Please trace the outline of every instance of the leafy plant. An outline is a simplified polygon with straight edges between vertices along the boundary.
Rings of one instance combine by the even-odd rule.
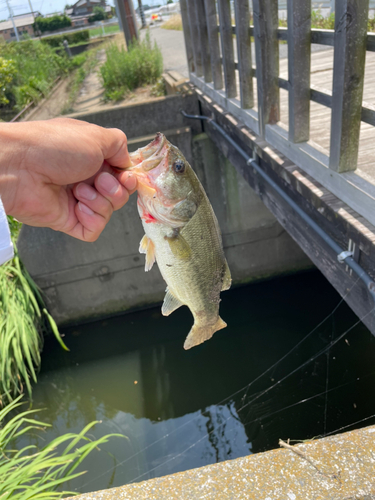
[[[55,491],[60,485],[85,473],[75,471],[81,463],[85,457],[101,444],[108,442],[110,437],[126,437],[120,434],[108,434],[97,440],[90,440],[87,436],[88,432],[99,422],[94,421],[89,424],[78,434],[68,433],[57,438],[39,450],[33,445],[27,446],[19,451],[15,450],[15,443],[18,438],[27,433],[42,431],[50,425],[37,420],[31,417],[40,410],[29,410],[20,412],[9,419],[10,414],[22,405],[20,396],[0,412],[0,500],[37,500],[41,499],[48,500],[59,499],[68,494],[73,495],[77,493],[66,491]]]
[[[68,16],[64,15],[53,15],[55,16],[45,18],[41,17],[37,17],[33,26],[34,32],[38,32],[39,31],[43,33],[47,31],[54,31],[68,27],[72,26],[71,20]]]
[[[6,95],[11,83],[16,75],[16,69],[14,63],[11,59],[7,60],[0,56],[0,104],[8,104],[9,101]]]
[[[110,44],[106,51],[107,59],[100,69],[102,81],[105,91],[105,97],[108,99],[119,99],[124,96],[126,92],[130,91],[147,84],[152,84],[156,82],[161,75],[163,67],[162,53],[156,43],[152,46],[148,33],[144,40],[135,42],[131,44],[127,53],[124,48],[120,49],[116,44]]]
[[[42,38],[42,43],[49,45],[52,47],[57,47],[61,46],[64,40],[67,40],[70,45],[76,44],[82,42],[88,42],[90,38],[90,34],[89,30],[82,30],[75,32],[71,33],[67,33],[60,35],[55,35]]]
[[[63,348],[67,349],[59,334],[58,329],[53,319],[46,309],[39,290],[20,260],[15,245],[15,255],[12,260],[0,267],[0,404],[5,404],[11,401],[26,389],[30,395],[32,391],[31,380],[37,381],[36,373],[41,363],[40,352],[43,341],[43,331],[48,329],[52,331]],[[12,225],[15,227],[15,220]]]

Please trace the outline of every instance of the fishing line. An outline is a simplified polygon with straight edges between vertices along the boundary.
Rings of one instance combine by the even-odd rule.
[[[334,314],[345,300],[357,284],[361,277],[359,276],[348,291],[330,313],[302,339],[292,348],[277,361],[248,384],[244,386],[219,402],[215,405],[218,406],[222,405],[228,400],[245,390],[246,390],[246,394],[242,398],[243,402],[246,399],[249,388],[265,375],[280,364],[285,359],[291,354]],[[116,469],[152,447],[166,438],[169,437],[186,426],[191,423],[206,412],[201,412],[201,414],[196,415],[171,431],[172,432],[167,433],[137,452],[117,464]],[[240,408],[240,411],[283,381],[296,371],[315,359],[315,357],[311,358],[305,363],[285,377],[277,382],[267,389],[257,394],[257,396],[245,405]],[[112,471],[113,469],[111,468],[80,486],[81,489]],[[362,321],[360,320],[348,330],[344,332],[343,336]],[[320,356],[321,352],[320,351],[316,357]],[[196,444],[198,444],[201,440],[200,438]],[[328,345],[327,350],[332,346]],[[367,316],[366,314],[363,319]]]
[[[339,428],[324,435],[323,437],[326,437],[330,435],[345,429],[354,425],[356,425],[363,422],[368,420],[372,418],[375,418],[375,414],[372,415],[347,425]]]
[[[305,366],[329,349],[334,345],[350,331],[356,326],[371,313],[375,310],[374,307],[370,312],[365,315],[362,319],[357,321],[357,322],[344,332],[336,339],[332,341],[329,345],[324,348],[311,358],[295,369],[287,375],[282,378],[270,387],[264,390],[251,400],[240,408],[237,412],[239,414],[243,409],[263,395],[267,393],[275,387]],[[129,484],[134,482],[157,469],[158,468],[165,465],[178,458],[194,447],[213,432],[217,430],[223,426],[231,417],[227,417],[223,423],[216,429],[214,429],[208,433],[184,450],[173,457],[149,470],[142,474],[131,480]]]

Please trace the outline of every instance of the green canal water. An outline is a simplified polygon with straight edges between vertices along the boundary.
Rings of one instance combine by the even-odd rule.
[[[332,314],[341,299],[320,273],[312,272],[233,289],[222,294],[221,313],[229,327],[216,333],[211,341],[185,352],[182,346],[193,320],[187,308],[182,308],[167,318],[162,316],[158,307],[64,330],[65,340],[71,351],[64,353],[53,339],[47,339],[43,354],[43,367],[33,394],[34,408],[46,408],[39,417],[53,426],[40,437],[26,436],[19,445],[44,443],[66,432],[79,432],[91,420],[101,420],[92,433],[97,438],[107,433],[123,433],[127,439],[113,438],[85,460],[82,469],[90,471],[67,486],[72,489],[84,492],[112,487],[218,462],[278,447],[278,438],[302,440],[375,423],[375,417],[364,419],[375,414],[375,339],[361,323],[351,329],[358,319],[343,302]],[[310,361],[316,354],[349,329],[348,333],[326,352]],[[277,363],[310,332],[310,336],[281,361]]]

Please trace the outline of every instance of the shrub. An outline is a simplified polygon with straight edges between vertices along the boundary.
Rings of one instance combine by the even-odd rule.
[[[0,56],[0,104],[9,104],[9,99],[7,98],[7,94],[9,91],[10,86],[16,74],[16,68],[14,63],[11,59],[7,60]]]
[[[24,500],[41,499],[48,500],[59,499],[68,494],[74,495],[76,492],[63,491],[59,492],[55,490],[68,481],[83,474],[75,471],[85,457],[101,444],[107,442],[110,437],[126,437],[120,434],[114,434],[106,435],[97,440],[92,440],[87,437],[87,433],[97,422],[91,422],[79,434],[71,433],[60,436],[39,451],[33,444],[17,451],[15,446],[17,439],[26,433],[40,432],[50,425],[31,418],[39,410],[28,410],[17,414],[9,420],[9,414],[20,407],[20,396],[14,402],[0,412],[0,499],[5,500]]]
[[[61,46],[64,40],[68,41],[69,45],[71,45],[83,42],[88,42],[90,38],[90,34],[89,30],[84,30],[75,32],[71,33],[68,33],[60,35],[55,35],[47,37],[42,38],[42,43],[50,45],[52,47],[57,47]]]
[[[107,19],[107,16],[105,11],[103,7],[99,6],[95,6],[93,10],[93,15],[89,17],[89,22],[94,22],[103,20]]]
[[[33,26],[34,32],[38,32],[39,31],[43,33],[47,31],[55,31],[67,27],[71,27],[71,21],[69,17],[65,15],[59,16],[61,15],[54,15],[54,16],[46,18],[41,17],[37,17]]]
[[[148,33],[144,41],[132,43],[127,53],[123,48],[120,50],[116,44],[111,44],[106,51],[107,59],[100,69],[102,81],[105,91],[105,96],[107,99],[118,100],[122,98],[125,93],[143,85],[155,83],[161,75],[163,68],[163,64],[162,55],[156,43],[152,46]]]
[[[45,96],[53,81],[59,76],[67,72],[71,64],[65,54],[57,55],[51,47],[36,40],[28,40],[21,43],[13,42],[1,46],[1,51],[2,57],[8,61],[11,60],[14,68],[13,78],[6,91],[6,97],[9,102],[9,107],[14,107],[21,109],[31,101],[37,101]]]

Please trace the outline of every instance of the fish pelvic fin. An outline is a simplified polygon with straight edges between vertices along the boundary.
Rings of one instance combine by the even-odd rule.
[[[145,254],[146,254],[145,271],[149,271],[152,267],[156,259],[155,254],[155,247],[153,241],[145,235],[144,235],[140,243],[139,252]]]
[[[211,325],[205,325],[203,326],[194,324],[185,341],[184,346],[185,350],[189,349],[204,342],[212,337],[215,332],[222,329],[226,327],[227,325],[219,316],[215,324]]]
[[[223,282],[222,287],[222,291],[228,290],[231,286],[232,281],[231,276],[230,270],[226,261],[225,260],[224,271]]]

